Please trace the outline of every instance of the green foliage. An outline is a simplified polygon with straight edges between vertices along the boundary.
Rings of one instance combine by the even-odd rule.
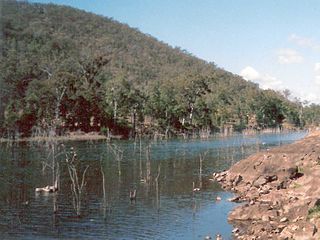
[[[156,122],[159,129],[164,130],[177,127],[178,129],[177,123],[179,126],[179,117],[181,117],[183,113],[182,107],[178,102],[177,98],[178,94],[172,82],[165,85],[161,85],[157,83],[150,89],[148,97],[148,101],[146,103],[146,114],[152,117]]]
[[[106,136],[108,135],[109,131],[109,129],[105,127],[103,127],[100,129],[100,133]]]
[[[317,106],[309,106],[302,117],[300,103],[290,101],[281,94],[270,90],[266,91],[260,90],[258,86],[224,70],[216,67],[215,63],[207,63],[178,48],[173,48],[153,38],[114,20],[64,6],[34,4],[18,1],[4,1],[2,3],[2,14],[0,14],[1,32],[0,76],[0,125],[3,131],[18,131],[25,135],[29,135],[34,127],[52,127],[62,130],[100,131],[100,129],[110,129],[111,133],[124,133],[142,131],[145,118],[151,118],[152,128],[162,132],[167,131],[175,132],[204,129],[220,129],[226,124],[232,124],[238,131],[246,128],[251,117],[256,116],[255,128],[280,127],[285,121],[300,127],[303,123],[314,124],[319,121],[320,111]]]
[[[319,126],[320,120],[320,106],[315,104],[310,104],[312,105],[306,106],[306,107],[302,109],[303,113],[303,119],[302,119],[305,123],[306,125],[316,127],[314,126]]]
[[[314,207],[309,209],[308,212],[308,217],[307,217],[308,219],[316,217],[318,217],[316,218],[320,217],[320,206],[318,205],[314,206]]]

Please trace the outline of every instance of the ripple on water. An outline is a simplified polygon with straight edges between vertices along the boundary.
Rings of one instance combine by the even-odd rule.
[[[232,226],[227,223],[227,214],[236,204],[226,201],[232,194],[222,191],[218,184],[206,181],[211,173],[228,167],[233,163],[257,150],[257,144],[264,142],[258,149],[289,142],[303,136],[305,134],[279,135],[270,135],[240,136],[202,141],[182,141],[176,140],[156,143],[151,146],[151,174],[153,178],[156,174],[159,163],[161,163],[161,172],[159,180],[160,198],[160,204],[156,201],[155,184],[148,185],[140,182],[141,178],[146,176],[146,167],[145,144],[140,155],[138,150],[134,153],[133,143],[124,141],[117,143],[124,151],[124,157],[121,162],[121,176],[118,175],[118,163],[110,152],[106,151],[107,147],[105,143],[101,142],[88,143],[84,142],[65,143],[76,149],[83,165],[90,165],[87,177],[86,194],[83,198],[83,218],[75,218],[67,170],[62,166],[61,189],[56,197],[59,210],[57,214],[53,214],[53,195],[35,194],[33,188],[46,185],[51,180],[51,175],[41,174],[41,161],[48,155],[42,147],[27,146],[15,147],[14,152],[9,149],[3,149],[0,161],[0,172],[4,185],[0,190],[0,232],[1,238],[26,239],[185,239],[202,239],[207,235],[213,236],[219,232],[226,239],[230,238]],[[199,187],[199,153],[208,152],[203,163],[203,189],[198,193],[192,194],[193,181]],[[101,163],[103,163],[106,179],[106,184],[108,209],[104,215],[103,208],[102,178],[100,170]],[[131,188],[136,188],[138,192],[137,201],[130,203],[128,195]],[[215,201],[217,196],[222,197],[221,201]],[[22,205],[27,199],[30,205]]]

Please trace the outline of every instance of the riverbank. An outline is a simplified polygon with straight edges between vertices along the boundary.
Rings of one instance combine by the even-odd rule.
[[[75,132],[70,134],[61,136],[43,136],[31,137],[14,139],[0,138],[0,143],[3,142],[35,142],[50,141],[54,140],[55,141],[84,141],[103,140],[107,140],[108,138],[104,135],[102,135],[96,132],[84,133],[79,133]]]
[[[303,139],[292,144],[283,146],[257,153],[235,164],[227,171],[218,174],[214,174],[214,178],[226,189],[233,191],[237,195],[232,201],[242,201],[246,202],[235,208],[229,215],[228,220],[235,226],[234,235],[237,239],[320,239],[320,233],[320,131],[315,131]]]
[[[79,130],[77,131],[69,132],[64,135],[47,136],[47,135],[42,136],[28,137],[24,137],[8,138],[0,137],[0,143],[21,142],[30,142],[55,141],[82,141],[105,140],[113,140],[128,139],[125,135],[114,135],[110,134],[107,136],[102,134],[98,132],[90,132],[86,133]],[[201,133],[195,134],[189,133],[182,133],[169,137],[164,134],[159,133],[155,132],[151,135],[146,134],[141,136],[148,139],[161,140],[173,138],[188,139],[209,139],[217,137],[226,137],[240,134],[248,136],[252,135],[263,134],[283,134],[300,131],[296,129],[285,129],[281,130],[268,128],[263,130],[245,130],[241,132],[231,132],[226,134],[225,132],[217,132],[205,134]]]

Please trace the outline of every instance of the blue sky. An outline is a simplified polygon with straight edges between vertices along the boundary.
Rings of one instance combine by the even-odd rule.
[[[53,3],[72,6],[112,18],[135,28],[173,46],[178,46],[198,57],[211,62],[215,62],[218,66],[237,74],[241,75],[246,79],[259,83],[262,88],[272,88],[278,90],[289,89],[294,96],[320,104],[320,28],[318,24],[320,17],[320,1],[316,0],[303,1],[299,0],[198,0],[37,0],[28,2]]]

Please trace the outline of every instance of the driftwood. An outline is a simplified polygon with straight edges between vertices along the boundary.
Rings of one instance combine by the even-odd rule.
[[[38,192],[47,192],[51,193],[59,191],[58,190],[58,185],[57,178],[54,185],[55,186],[51,186],[47,185],[46,187],[36,188],[35,191]]]

